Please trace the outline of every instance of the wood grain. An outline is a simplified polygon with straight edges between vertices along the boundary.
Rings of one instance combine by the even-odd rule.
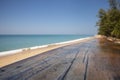
[[[32,57],[12,64],[4,67],[0,68],[0,80],[120,80],[120,45],[117,45],[110,42],[104,39],[100,39],[94,38],[94,39],[81,43],[77,44],[73,44],[68,46],[66,46],[49,51],[42,54],[37,55]]]

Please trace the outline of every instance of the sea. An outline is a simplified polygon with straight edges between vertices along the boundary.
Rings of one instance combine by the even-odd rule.
[[[89,37],[94,35],[0,35],[0,52],[8,51],[13,50],[24,48],[27,48],[36,46],[40,46],[49,44],[63,42],[77,39]]]

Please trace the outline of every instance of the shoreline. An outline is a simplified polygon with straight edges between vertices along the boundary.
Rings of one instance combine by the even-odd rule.
[[[83,38],[71,40],[62,42],[54,43],[49,44],[45,45],[37,46],[25,48],[17,49],[5,51],[1,51],[0,53],[0,57],[3,56],[15,54],[19,52],[26,51],[27,50],[31,50],[40,48],[44,48],[52,45],[57,45],[68,44],[69,43],[78,41],[91,38],[92,37],[85,37],[87,38]]]
[[[74,40],[62,42],[56,43],[45,45],[32,47],[23,49],[14,50],[10,51],[2,52],[2,55],[0,51],[0,61],[1,65],[0,63],[0,68],[8,65],[19,61],[30,57],[35,56],[42,53],[55,49],[69,45],[77,43],[85,42],[94,38],[97,38],[95,36],[91,37],[82,38]]]

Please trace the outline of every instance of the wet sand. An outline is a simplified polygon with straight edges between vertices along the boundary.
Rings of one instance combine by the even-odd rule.
[[[75,43],[70,45],[57,48],[29,58],[23,60],[12,64],[4,67],[0,68],[0,80],[120,80],[120,45],[115,44],[107,40],[99,38],[94,38],[87,41],[80,43]]]

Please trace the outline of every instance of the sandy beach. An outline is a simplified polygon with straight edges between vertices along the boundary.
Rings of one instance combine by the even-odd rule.
[[[13,54],[12,53],[4,55],[1,55],[0,58],[0,67],[4,67],[5,66],[16,62],[30,57],[40,54],[44,52],[48,52],[47,51],[55,49],[61,47],[73,44],[75,44],[87,41],[95,37],[89,37],[87,38],[83,38],[75,40],[65,42],[57,43],[49,45],[46,47],[37,48],[31,49],[30,48],[22,50],[21,52],[17,52]]]

